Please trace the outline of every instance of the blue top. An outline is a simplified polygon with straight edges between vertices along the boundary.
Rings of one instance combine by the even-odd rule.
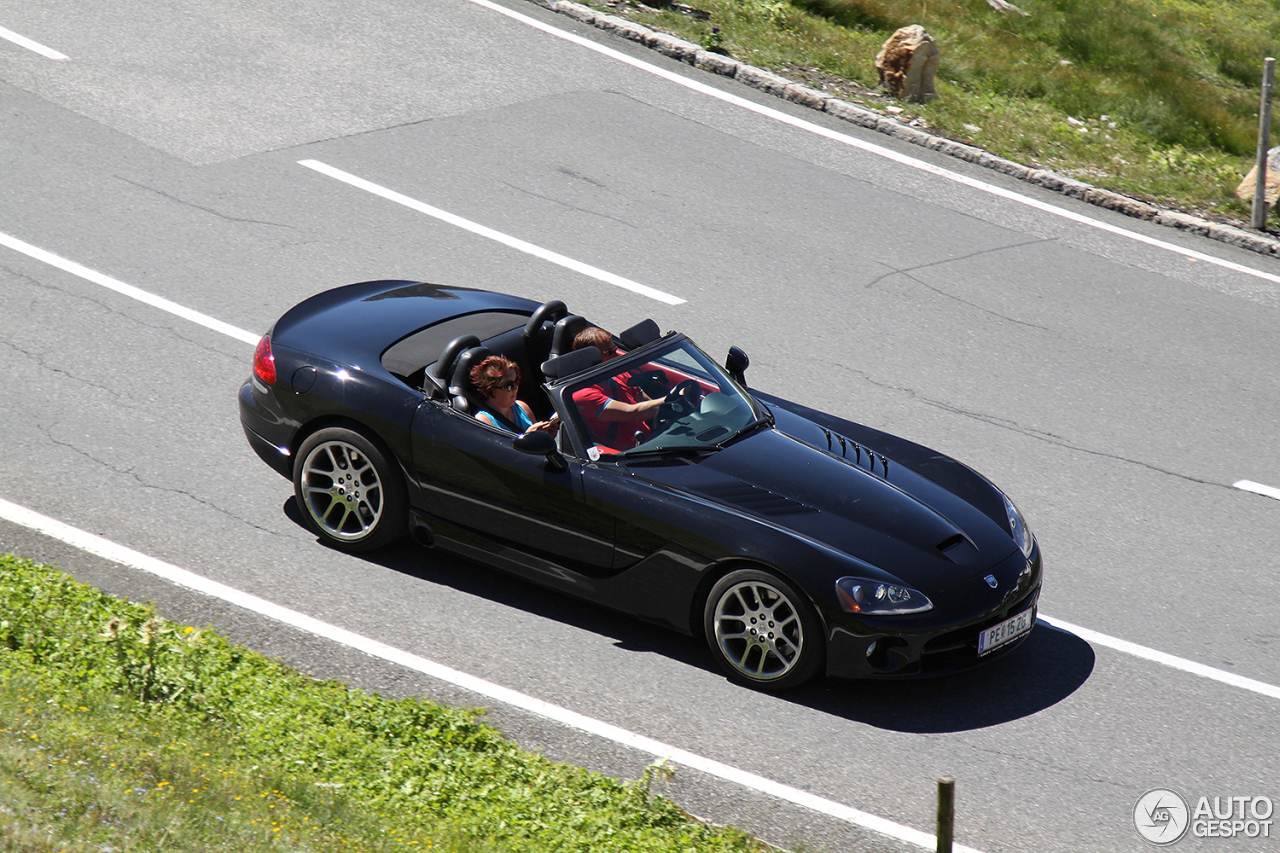
[[[515,418],[515,422],[521,434],[529,428],[534,423],[521,405],[517,402],[512,406],[512,411]],[[500,428],[510,430],[505,419],[486,409],[481,409],[477,412],[477,416],[482,413],[488,416],[494,424]]]

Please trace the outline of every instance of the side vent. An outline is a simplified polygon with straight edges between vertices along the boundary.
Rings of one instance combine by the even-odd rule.
[[[878,464],[882,476],[888,478],[888,459],[883,454],[878,455],[868,448],[864,448],[856,442],[830,430],[822,428],[827,440],[827,452],[854,465],[875,473]]]

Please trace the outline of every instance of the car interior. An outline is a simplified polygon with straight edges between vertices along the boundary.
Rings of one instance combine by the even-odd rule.
[[[479,312],[455,317],[418,331],[395,343],[382,356],[383,365],[397,378],[431,398],[443,400],[460,413],[473,414],[486,403],[470,379],[471,370],[490,355],[502,355],[519,365],[520,379],[518,398],[530,406],[537,421],[550,417],[552,406],[541,386],[546,379],[554,381],[580,372],[602,361],[600,353],[593,347],[573,352],[571,343],[578,333],[592,325],[584,316],[570,313],[563,301],[554,300],[541,304],[530,316],[506,311]],[[619,350],[623,353],[657,339],[662,335],[655,321],[648,318],[618,335]]]

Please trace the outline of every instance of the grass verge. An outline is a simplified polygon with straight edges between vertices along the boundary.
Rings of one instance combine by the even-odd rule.
[[[1006,159],[1049,170],[1147,202],[1235,224],[1248,224],[1250,207],[1233,194],[1254,161],[1263,60],[1280,37],[1280,8],[1268,0],[1239,0],[1230,4],[1203,0],[1026,0],[1017,4],[1028,15],[997,11],[985,0],[690,0],[672,5],[659,0],[583,0],[588,5],[626,17],[899,118],[924,130],[981,147]],[[922,24],[942,50],[936,98],[926,104],[896,103],[878,91],[874,58],[884,42],[899,26]],[[691,6],[710,14],[706,19],[689,14]]]
[[[625,783],[523,751],[477,719],[479,712],[457,710],[420,700],[388,700],[338,683],[313,680],[205,631],[161,620],[151,608],[114,599],[49,567],[10,556],[0,556],[0,849],[14,853],[131,851],[446,851],[450,853],[506,853],[516,851],[753,853],[767,848],[737,830],[704,825],[649,791],[650,771],[638,782]]]

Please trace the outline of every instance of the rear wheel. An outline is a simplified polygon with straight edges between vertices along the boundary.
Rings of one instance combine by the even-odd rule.
[[[704,630],[713,655],[732,680],[763,690],[782,690],[797,686],[815,675],[822,664],[825,644],[819,620],[808,600],[790,584],[772,573],[753,569],[742,569],[729,573],[713,587],[704,608]]]
[[[333,427],[320,430],[308,438],[299,450],[294,469],[295,498],[309,527],[328,545],[351,552],[371,551],[389,544],[402,536],[407,530],[407,497],[403,480],[393,461],[369,438],[354,429]]]

